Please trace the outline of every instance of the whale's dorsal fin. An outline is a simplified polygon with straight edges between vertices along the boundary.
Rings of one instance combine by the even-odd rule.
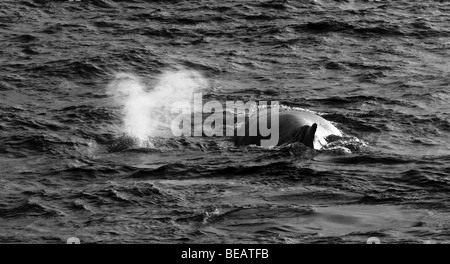
[[[287,141],[285,141],[284,144],[289,144],[297,142],[299,142],[310,148],[314,149],[314,144],[315,134],[317,129],[317,125],[315,122],[312,126],[307,125],[303,126],[294,131]]]
[[[312,126],[308,126],[308,127],[304,136],[303,139],[302,143],[306,146],[314,149],[314,144],[313,144],[315,136],[315,134],[317,129],[317,125],[315,122]]]

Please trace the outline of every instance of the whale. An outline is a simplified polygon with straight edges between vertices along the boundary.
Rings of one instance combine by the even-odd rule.
[[[272,116],[267,110],[263,110],[248,117],[244,125],[242,125],[237,129],[235,139],[235,146],[242,146],[252,145],[263,146],[262,141],[268,137],[262,136],[258,128],[259,121],[264,114],[266,122],[269,126],[278,124],[278,142],[271,146],[279,146],[292,143],[299,142],[312,149],[320,150],[327,145],[327,137],[334,135],[342,138],[342,132],[329,121],[318,115],[312,112],[304,110],[294,110],[279,112],[271,121]],[[253,130],[257,131],[256,135],[248,133]]]

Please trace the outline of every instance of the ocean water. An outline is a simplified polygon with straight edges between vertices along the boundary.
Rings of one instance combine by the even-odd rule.
[[[450,139],[450,2],[441,0],[408,1],[378,0],[301,0],[185,1],[179,0],[133,1],[93,0],[70,1],[30,0],[2,0],[0,8],[0,243],[64,243],[70,237],[79,237],[83,243],[365,243],[369,237],[378,237],[382,243],[447,243],[450,239]],[[346,136],[333,149],[313,151],[296,144],[281,148],[235,147],[231,137],[173,137],[155,120],[168,115],[167,103],[173,98],[200,89],[205,100],[230,101],[277,101],[286,109],[308,109],[333,122]]]

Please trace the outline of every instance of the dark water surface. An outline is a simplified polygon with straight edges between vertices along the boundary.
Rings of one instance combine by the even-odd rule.
[[[206,1],[82,0],[78,2],[39,0],[2,0],[0,8],[0,242],[64,243],[68,237],[76,236],[86,243],[362,243],[374,235],[384,242],[399,243],[450,242],[450,140],[450,1],[369,1],[363,0],[345,1]],[[346,134],[364,141],[364,146],[347,153],[307,150],[294,146],[279,149],[235,148],[228,138],[153,138],[153,147],[141,147],[121,141],[122,109],[111,98],[106,89],[117,71],[137,74],[151,87],[163,72],[180,68],[198,71],[208,82],[205,97],[223,102],[230,100],[277,100],[284,106],[311,109],[331,121]]]

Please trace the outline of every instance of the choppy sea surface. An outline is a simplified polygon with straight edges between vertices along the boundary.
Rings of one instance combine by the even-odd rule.
[[[434,0],[413,1],[365,0],[300,0],[190,1],[172,0],[144,1],[83,0],[77,1],[22,0],[2,0],[0,8],[0,243],[64,243],[70,237],[79,237],[83,243],[365,243],[369,237],[378,237],[382,243],[448,243],[450,239],[450,103],[450,2]],[[309,109],[331,121],[351,139],[363,142],[349,151],[312,151],[296,145],[281,148],[235,147],[230,137],[148,137],[145,144],[138,144],[136,138],[124,135],[124,107],[107,90],[121,74],[139,76],[145,93],[151,93],[162,79],[176,78],[179,71],[188,71],[202,77],[204,100],[231,101],[278,101],[283,107]]]

